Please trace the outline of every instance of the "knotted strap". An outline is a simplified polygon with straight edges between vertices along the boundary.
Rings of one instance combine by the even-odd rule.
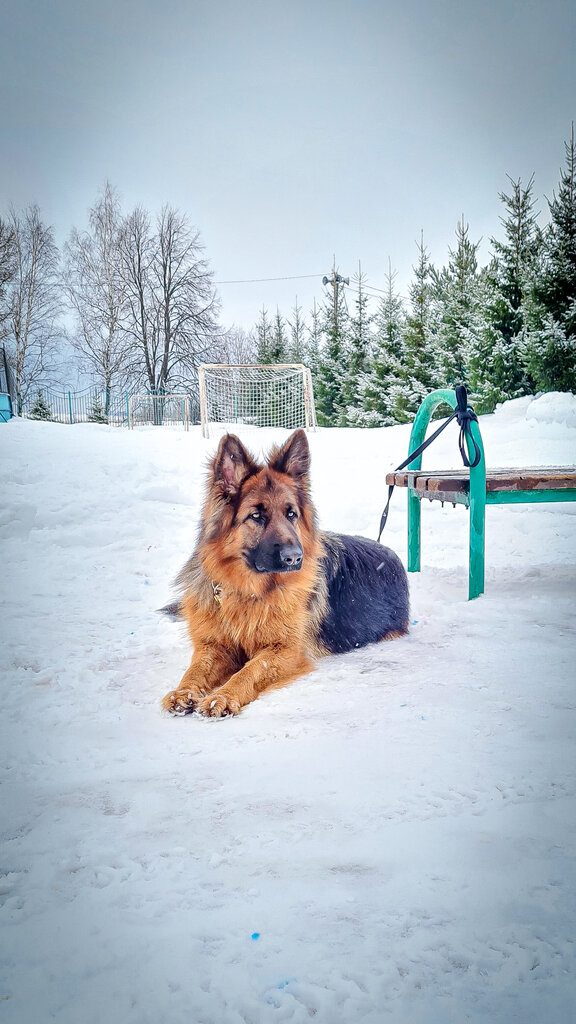
[[[464,466],[470,468],[477,466],[481,458],[481,451],[470,429],[470,423],[473,421],[478,422],[478,418],[472,407],[468,406],[466,389],[464,385],[457,385],[455,389],[456,398],[458,403],[453,415],[455,415],[460,427],[459,442],[459,447]],[[472,461],[469,460],[465,440],[466,436],[468,436],[474,448],[474,456]]]
[[[470,423],[478,419],[473,409],[468,406],[466,389],[464,385],[456,385],[455,390],[457,406],[449,418],[427,439],[404,460],[393,472],[398,472],[405,468],[427,448],[453,420],[457,419],[460,428],[459,441],[459,449],[465,466],[471,468],[477,466],[481,458],[481,451],[471,432]],[[387,502],[381,517],[378,538],[379,542],[387,520],[391,498],[395,485],[391,484],[389,488]],[[474,448],[474,456],[471,462],[468,457],[465,442],[466,435],[470,439]]]

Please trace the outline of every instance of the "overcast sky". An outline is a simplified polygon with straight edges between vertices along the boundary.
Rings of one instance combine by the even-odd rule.
[[[72,226],[85,226],[88,209],[107,178],[118,188],[126,211],[139,203],[154,212],[167,202],[185,211],[200,230],[217,282],[302,276],[302,280],[220,285],[223,324],[252,325],[262,305],[288,314],[296,296],[305,310],[323,298],[322,275],[330,273],[333,255],[342,274],[352,277],[360,260],[371,285],[381,289],[390,256],[402,292],[406,293],[421,229],[435,264],[445,263],[458,218],[464,213],[473,241],[483,236],[482,259],[486,257],[502,211],[497,194],[508,187],[507,174],[527,180],[534,171],[542,214],[564,163],[564,144],[576,115],[576,3],[572,0],[301,0],[2,0],[0,47],[1,114],[0,211],[37,202],[61,245]]]

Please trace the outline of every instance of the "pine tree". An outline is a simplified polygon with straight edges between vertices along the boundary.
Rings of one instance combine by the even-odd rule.
[[[534,278],[534,285],[529,306],[529,333],[526,344],[526,363],[537,388],[545,390],[576,390],[576,149],[573,124],[570,142],[565,144],[566,156],[566,168],[561,177],[558,192],[549,203],[551,220],[545,232],[541,261]]]
[[[52,415],[50,407],[44,398],[43,391],[39,389],[35,400],[28,414],[28,418],[36,420],[43,420],[47,421],[52,419]]]
[[[392,271],[391,264],[389,259],[389,269],[385,277],[386,289],[376,316],[377,329],[375,343],[375,352],[371,370],[364,389],[363,406],[366,415],[370,415],[372,425],[391,425],[397,421],[396,414],[395,401],[402,376],[402,370],[404,358],[404,347],[403,332],[405,320],[405,314],[402,301],[395,288],[396,272]]]

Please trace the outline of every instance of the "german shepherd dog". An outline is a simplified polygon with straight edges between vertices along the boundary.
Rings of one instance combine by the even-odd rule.
[[[177,689],[165,695],[162,708],[174,714],[198,713],[212,718],[235,714],[265,691],[281,687],[314,668],[314,659],[323,655],[347,652],[364,645],[405,635],[408,628],[408,586],[406,573],[398,557],[389,549],[367,539],[318,531],[309,482],[310,453],[305,432],[297,429],[281,447],[273,447],[265,465],[257,463],[235,435],[225,435],[211,464],[197,547],[175,581],[182,594],[180,601],[164,610],[185,617],[195,653]]]

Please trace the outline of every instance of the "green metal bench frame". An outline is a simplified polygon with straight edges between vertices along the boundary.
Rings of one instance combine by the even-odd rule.
[[[470,469],[469,490],[455,491],[445,500],[466,505],[470,510],[469,533],[469,599],[473,599],[484,593],[485,559],[485,505],[543,502],[576,501],[576,488],[527,490],[505,490],[491,491],[486,489],[486,468],[483,444],[478,423],[473,420],[470,425],[471,432],[481,452],[481,457],[478,465]],[[430,419],[435,409],[443,403],[455,409],[457,405],[455,392],[451,389],[440,389],[433,392],[424,399],[415,418],[411,434],[409,451],[416,449],[424,440]],[[421,564],[421,505],[422,495],[417,494],[408,477],[408,572],[419,572]],[[422,469],[422,453],[407,466],[407,474]],[[471,462],[474,454],[472,443],[466,435],[468,454]]]

